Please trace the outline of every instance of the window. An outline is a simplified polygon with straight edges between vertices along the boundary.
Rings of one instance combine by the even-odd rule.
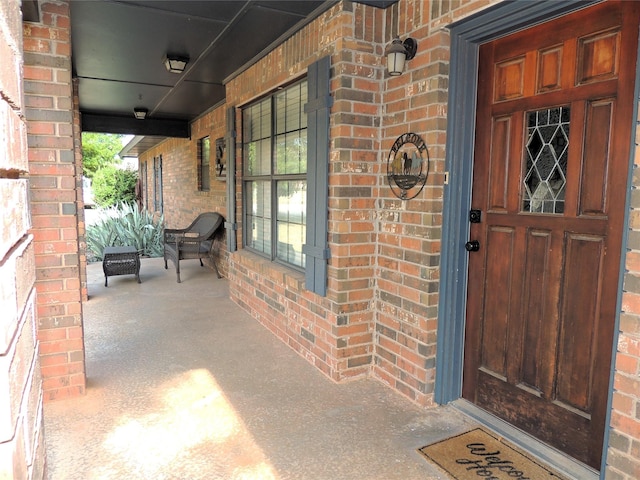
[[[305,260],[302,250],[306,235],[307,145],[307,116],[303,108],[307,102],[307,80],[297,83],[243,109],[243,162],[245,246],[258,252],[273,260],[302,268]]]
[[[153,158],[153,171],[154,175],[153,192],[153,202],[154,210],[161,213],[163,212],[163,203],[162,180],[162,155]]]
[[[198,140],[198,150],[197,154],[198,166],[197,176],[198,182],[198,191],[210,191],[210,139],[208,136]]]
[[[147,198],[148,200],[147,185],[148,181],[147,176],[147,162],[140,162],[139,175],[140,180],[141,184],[141,188],[140,193],[142,198],[141,205],[142,208],[145,209],[147,208]]]

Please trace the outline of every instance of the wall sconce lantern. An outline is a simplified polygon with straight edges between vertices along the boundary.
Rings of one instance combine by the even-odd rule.
[[[413,59],[417,50],[417,42],[415,39],[408,37],[403,43],[397,36],[388,47],[386,51],[387,63],[387,69],[390,76],[397,76],[403,74],[405,61]]]
[[[134,107],[134,114],[135,118],[139,120],[143,120],[146,118],[148,111],[148,110],[144,108],[140,108],[136,107],[135,109]]]
[[[186,66],[189,61],[189,57],[169,54],[167,54],[163,61],[166,68],[169,72],[178,74],[183,72],[185,70]]]

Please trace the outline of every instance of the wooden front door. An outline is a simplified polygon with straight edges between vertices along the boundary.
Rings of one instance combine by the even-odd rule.
[[[479,242],[479,250],[470,252],[465,341],[463,397],[519,428],[596,469],[600,468],[607,404],[630,150],[635,68],[640,2],[606,2],[481,46],[479,63],[478,98],[472,208],[481,211],[480,222],[471,224],[471,239]]]

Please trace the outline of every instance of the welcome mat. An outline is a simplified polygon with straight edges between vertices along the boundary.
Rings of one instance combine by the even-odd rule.
[[[535,461],[511,445],[480,428],[472,430],[418,449],[421,454],[444,470],[456,480],[489,480],[516,479],[525,480],[564,479],[566,478]]]

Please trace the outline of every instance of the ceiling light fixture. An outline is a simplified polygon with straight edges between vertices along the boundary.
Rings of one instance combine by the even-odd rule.
[[[397,36],[388,47],[385,53],[387,60],[387,69],[390,76],[397,76],[403,74],[404,68],[405,60],[410,60],[414,58],[417,50],[417,42],[415,39],[408,37],[403,43]]]
[[[134,115],[136,119],[143,120],[146,118],[148,111],[146,108],[141,108],[137,107],[135,108],[134,109]]]
[[[177,55],[167,54],[163,61],[166,68],[169,72],[178,74],[184,71],[189,60],[189,56],[183,56]]]

